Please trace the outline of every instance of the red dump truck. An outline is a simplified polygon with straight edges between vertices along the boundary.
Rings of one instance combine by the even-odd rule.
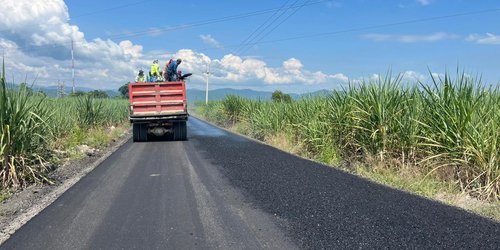
[[[150,82],[130,83],[128,86],[129,90],[130,112],[130,121],[133,125],[133,138],[134,142],[148,141],[148,135],[162,136],[167,134],[171,134],[174,140],[187,140],[187,131],[186,124],[188,117],[185,82],[182,80],[174,82]]]

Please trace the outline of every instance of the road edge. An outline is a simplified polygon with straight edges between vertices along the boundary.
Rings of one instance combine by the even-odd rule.
[[[272,145],[265,142],[231,130],[220,126],[210,121],[204,119],[199,116],[190,114],[193,117],[208,124],[209,124],[226,132],[235,135],[240,136],[251,141],[274,148],[286,154],[290,155],[309,161],[322,165],[326,167],[335,169],[344,173],[355,176],[364,180],[380,185],[402,192],[411,195],[421,198],[447,206],[455,208],[485,219],[492,221],[496,223],[500,223],[500,220],[480,214],[472,210],[467,209],[462,207],[447,203],[438,199],[434,199],[424,196],[420,194],[401,189],[382,183],[376,181],[366,177],[352,173],[344,169],[330,165],[326,164],[322,162],[289,152]]]
[[[330,168],[334,168],[337,170],[353,175],[355,174],[353,174],[343,169],[335,167],[336,166],[329,165],[319,161],[296,154],[292,153],[260,140],[256,139],[244,134],[239,133],[235,131],[222,127],[221,126],[195,115],[190,114],[190,117],[191,116],[199,120],[218,128],[223,130],[234,135],[240,136],[251,141],[264,145],[271,147],[292,156],[298,157],[302,159],[314,162]],[[361,176],[356,175],[355,176],[377,183],[369,179],[365,178]]]
[[[106,149],[106,152],[78,173],[66,180],[65,180],[59,185],[55,187],[46,194],[40,197],[34,205],[19,214],[13,215],[14,217],[6,226],[0,229],[0,246],[6,241],[20,228],[41,212],[43,210],[50,205],[58,198],[82,178],[92,171],[127,142],[131,139],[131,134],[127,133],[126,135],[118,139],[118,141]]]

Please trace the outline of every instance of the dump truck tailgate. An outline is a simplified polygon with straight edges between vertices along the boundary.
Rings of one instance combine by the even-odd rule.
[[[130,119],[144,117],[165,117],[172,116],[187,115],[187,107],[185,82],[182,81],[178,82],[157,82],[135,83],[129,84],[130,115]]]

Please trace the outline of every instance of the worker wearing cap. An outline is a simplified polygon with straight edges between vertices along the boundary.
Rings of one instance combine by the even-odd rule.
[[[141,69],[136,77],[135,82],[145,82],[145,80],[144,71]]]
[[[177,70],[178,65],[180,65],[182,61],[180,58],[170,63],[170,64],[167,69],[168,81],[176,81],[179,77]]]

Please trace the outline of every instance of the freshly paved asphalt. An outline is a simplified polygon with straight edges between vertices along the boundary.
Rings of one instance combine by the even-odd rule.
[[[500,249],[500,224],[448,206],[376,184],[328,167],[296,157],[270,147],[221,130],[192,117],[188,123],[188,142],[160,141],[141,143],[128,142],[43,211],[22,227],[0,248],[7,249],[238,249],[348,248],[441,249]]]

